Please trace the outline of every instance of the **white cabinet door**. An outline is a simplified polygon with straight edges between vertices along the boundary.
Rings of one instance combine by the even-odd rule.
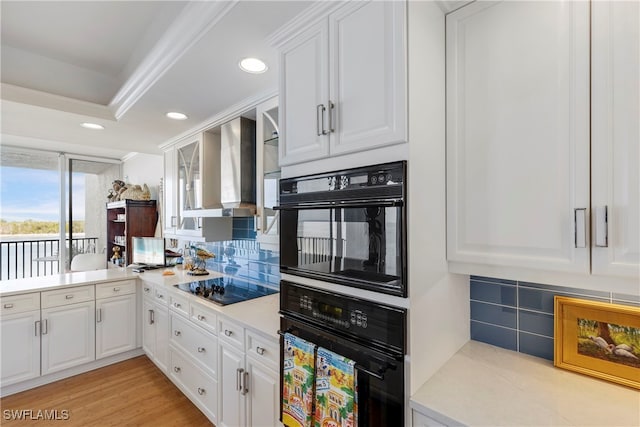
[[[638,163],[640,156],[640,2],[607,1],[603,2],[592,2],[592,98],[591,102],[592,146],[592,198],[593,226],[592,273],[611,276],[624,276],[638,279],[640,270],[640,170]]]
[[[329,17],[330,51],[330,98],[334,108],[330,111],[331,127],[336,130],[330,134],[330,155],[370,149],[379,146],[406,141],[406,55],[405,2],[355,2],[337,11]]]
[[[175,147],[173,147],[164,152],[164,172],[162,201],[163,205],[163,218],[162,216],[164,234],[172,235],[176,233],[177,221],[177,178],[176,174],[177,164]]]
[[[247,382],[248,393],[247,408],[247,425],[256,427],[259,426],[270,427],[279,425],[280,394],[279,389],[280,384],[279,377],[277,372],[247,357],[246,369],[248,373]]]
[[[136,294],[131,294],[117,297],[96,300],[96,359],[98,359],[131,350],[136,349]]]
[[[169,359],[169,331],[170,327],[169,320],[168,307],[156,304],[154,310],[155,341],[155,350],[154,359],[159,368],[164,372],[166,372]]]
[[[1,374],[0,383],[4,386],[40,376],[40,310],[29,312],[3,315],[0,321],[1,357],[0,363]]]
[[[282,103],[279,120],[281,132],[279,142],[280,164],[285,165],[325,157],[329,154],[329,143],[327,135],[323,133],[322,126],[324,119],[325,133],[328,125],[327,102],[329,94],[328,87],[328,24],[326,19],[308,29],[305,33],[286,44],[280,51],[280,99]]]
[[[538,2],[503,2],[475,2],[447,15],[447,231],[447,253],[449,261],[583,273],[589,272],[590,253],[588,233],[589,207],[589,3],[568,1]]]
[[[245,425],[245,399],[240,389],[244,373],[244,354],[221,339],[219,342],[220,356],[220,371],[219,375],[220,399],[218,418],[220,427],[236,427]]]
[[[142,329],[143,337],[143,349],[148,356],[152,359],[154,358],[156,351],[156,330],[154,317],[155,313],[154,308],[155,306],[151,300],[144,298],[142,308],[142,319],[143,325]]]
[[[47,374],[90,362],[95,360],[95,300],[82,303],[42,309],[42,376]]]

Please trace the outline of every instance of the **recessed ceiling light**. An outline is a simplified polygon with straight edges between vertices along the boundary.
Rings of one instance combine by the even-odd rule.
[[[165,115],[169,118],[176,120],[183,120],[187,119],[187,115],[184,114],[179,112],[169,112]]]
[[[240,69],[246,72],[255,74],[264,73],[268,68],[264,62],[259,59],[255,58],[243,58],[239,63]]]
[[[105,127],[99,124],[87,122],[85,122],[81,124],[81,126],[88,129],[97,130],[103,130],[104,128]]]

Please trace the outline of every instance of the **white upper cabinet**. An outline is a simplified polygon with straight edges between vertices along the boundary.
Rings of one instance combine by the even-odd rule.
[[[490,274],[484,266],[516,268],[519,276],[523,271],[579,273],[576,277],[601,276],[626,280],[640,278],[640,83],[640,4],[636,2],[575,2],[571,1],[531,2],[475,2],[447,15],[447,253],[452,271],[474,274]]]
[[[476,2],[449,14],[446,21],[447,87],[447,253],[449,261],[573,272],[589,272],[589,257],[587,220],[589,211],[589,4],[585,2],[559,1],[547,2],[504,2]]]
[[[350,2],[313,24],[306,26],[306,30],[280,46],[280,128],[280,165],[287,165],[406,141],[406,2],[370,2]]]
[[[600,275],[638,277],[640,269],[640,123],[640,3],[636,1],[597,1],[592,3],[592,94],[591,98],[592,184],[592,233],[594,237],[592,257],[592,273]]]
[[[281,134],[279,139],[280,165],[291,164],[317,158],[326,157],[329,153],[329,142],[327,136],[323,133],[321,120],[326,116],[326,105],[328,98],[328,24],[326,19],[312,27],[283,47],[280,54],[280,122]]]

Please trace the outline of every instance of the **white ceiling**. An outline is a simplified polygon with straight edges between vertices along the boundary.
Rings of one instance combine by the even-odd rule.
[[[131,152],[161,154],[158,146],[202,125],[230,107],[277,91],[277,53],[264,39],[312,4],[299,1],[13,1],[2,0],[0,4],[1,78],[1,144],[118,158],[126,157]],[[260,57],[270,67],[266,73],[258,75],[243,73],[236,65],[240,59],[249,56]],[[189,115],[189,120],[175,121],[165,118],[166,111],[181,111]],[[80,128],[82,122],[100,123],[106,128],[102,132]]]

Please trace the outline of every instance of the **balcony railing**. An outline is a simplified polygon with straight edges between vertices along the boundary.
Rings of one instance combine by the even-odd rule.
[[[61,242],[57,239],[35,239],[29,240],[0,241],[0,280],[18,279],[58,274],[60,270],[58,256]],[[73,255],[80,253],[95,252],[98,238],[91,237],[72,239],[71,251]],[[69,241],[67,238],[67,248]]]

